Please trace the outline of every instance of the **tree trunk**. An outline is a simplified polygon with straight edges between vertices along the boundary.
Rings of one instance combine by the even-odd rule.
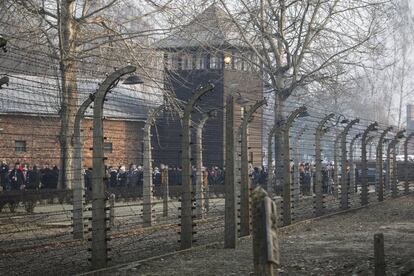
[[[282,178],[283,180],[283,147],[284,145],[283,140],[283,136],[280,130],[279,126],[275,132],[275,142],[274,146],[275,160],[275,175],[276,191],[280,191],[280,188],[283,187]],[[283,124],[284,117],[283,116],[283,101],[281,96],[276,92],[275,97],[275,104],[274,108],[275,120],[275,124]]]
[[[64,188],[71,189],[73,180],[73,147],[72,140],[74,129],[74,123],[77,107],[78,90],[77,89],[76,66],[74,56],[76,52],[76,47],[74,42],[76,37],[76,29],[72,15],[74,11],[74,4],[73,0],[66,0],[68,1],[63,1],[61,9],[61,20],[60,24],[61,28],[61,57],[60,66],[62,82],[62,88],[61,119],[60,144],[61,145],[60,168],[59,181],[58,188],[62,189]]]

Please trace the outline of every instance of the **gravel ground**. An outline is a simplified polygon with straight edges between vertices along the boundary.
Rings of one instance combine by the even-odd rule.
[[[380,232],[384,233],[387,275],[414,275],[414,195],[387,201],[361,209],[321,219],[303,222],[280,230],[281,260],[282,264],[278,275],[374,275],[373,268],[373,235]],[[143,262],[138,262],[101,272],[96,275],[248,275],[253,271],[252,264],[251,238],[240,240],[237,250],[222,249],[222,245],[218,244],[212,246],[195,248],[191,250],[172,255]]]
[[[71,211],[70,206],[62,205],[47,205],[37,208],[36,214],[27,215],[24,211],[13,214],[5,213],[0,213],[0,275],[72,275],[90,270],[90,253],[87,249],[91,246],[89,241],[77,241],[72,239],[70,223]],[[109,243],[110,250],[109,255],[111,259],[109,266],[122,264],[177,251],[179,247],[178,239],[179,223],[177,210],[178,202],[170,202],[170,215],[167,219],[160,217],[159,206],[156,206],[157,226],[150,228],[142,228],[141,209],[139,202],[117,202],[115,224],[110,233],[112,239]],[[197,241],[194,246],[209,244],[213,242],[222,241],[224,229],[224,199],[218,199],[211,200],[211,206],[207,220],[196,221],[197,225],[194,230],[198,232],[194,237]],[[301,197],[300,201],[294,204],[294,222],[313,217],[312,197]],[[339,200],[329,196],[325,198],[327,212],[334,212],[339,210]],[[358,207],[359,194],[351,195],[350,203],[353,208]],[[370,202],[375,202],[375,196],[372,192]],[[277,203],[280,207],[280,198],[276,198]]]

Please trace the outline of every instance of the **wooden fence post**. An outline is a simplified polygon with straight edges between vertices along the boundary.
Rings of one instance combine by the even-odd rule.
[[[375,271],[375,276],[384,276],[385,274],[385,266],[384,245],[384,237],[382,233],[378,233],[374,235],[374,251]]]

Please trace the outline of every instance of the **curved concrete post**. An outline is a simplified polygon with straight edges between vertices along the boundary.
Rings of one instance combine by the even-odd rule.
[[[405,129],[397,132],[397,133],[391,142],[389,143],[387,151],[387,181],[388,187],[391,187],[391,193],[394,198],[398,195],[397,178],[397,172],[396,151],[396,145],[399,143],[400,139],[404,137]],[[391,154],[393,155],[391,158]]]
[[[153,186],[153,179],[152,156],[151,133],[151,128],[154,124],[156,118],[165,106],[161,105],[153,109],[149,113],[146,122],[144,126],[143,141],[143,155],[144,153],[143,175],[143,226],[148,227],[152,226],[153,220],[152,210]]]
[[[116,84],[120,77],[135,71],[137,67],[131,66],[126,66],[110,74],[100,86],[95,94],[93,113],[93,160],[92,183],[92,259],[92,265],[93,269],[98,269],[106,266],[107,262],[107,230],[105,206],[106,204],[105,189],[103,182],[105,176],[104,157],[104,149],[103,145],[104,141],[103,130],[103,108],[106,95],[111,88]]]
[[[383,146],[384,140],[386,136],[393,128],[394,127],[387,127],[381,134],[379,138],[379,139],[376,152],[376,166],[378,183],[377,192],[378,201],[383,201],[384,195],[384,185],[383,164]]]
[[[404,192],[407,196],[409,193],[409,170],[408,151],[408,143],[414,136],[414,132],[411,132],[407,137],[404,142],[404,178],[405,182],[404,187]]]
[[[235,151],[234,118],[234,98],[231,94],[227,96],[225,110],[226,114],[225,121],[226,119],[225,130],[226,128],[225,137],[226,142],[225,153],[225,164],[226,168],[225,173],[225,209],[224,244],[224,248],[235,248],[237,241],[237,231],[236,208],[235,174]]]
[[[350,175],[350,192],[353,193],[357,193],[357,189],[355,172],[355,168],[356,168],[354,160],[354,154],[355,142],[361,137],[362,133],[360,133],[353,137],[350,143],[349,157]]]
[[[87,109],[94,100],[95,95],[91,94],[79,107],[75,116],[74,128],[73,145],[73,162],[74,176],[73,199],[73,235],[74,239],[84,239],[84,223],[83,219],[84,197],[84,179],[82,169],[82,161],[83,156],[82,151],[83,148],[81,134],[81,122],[84,117],[85,113]]]
[[[367,162],[367,151],[366,147],[368,142],[369,137],[368,139],[369,132],[376,131],[379,123],[375,122],[369,125],[364,131],[362,135],[361,142],[361,205],[367,205],[369,202],[368,196],[369,190],[368,182],[367,169],[368,171]]]
[[[250,187],[248,167],[248,125],[252,119],[255,112],[262,106],[267,104],[266,99],[256,101],[254,105],[250,107],[246,113],[240,126],[241,140],[241,159],[240,174],[241,178],[240,189],[240,237],[246,236],[250,235],[251,210],[250,201]]]
[[[321,144],[322,136],[327,132],[325,128],[327,122],[332,119],[336,114],[332,113],[324,117],[319,123],[316,130],[315,141],[315,203],[314,207],[315,209],[315,216],[321,216],[323,213],[324,204],[323,200],[322,177],[322,153]]]
[[[300,156],[301,152],[300,151],[300,140],[303,135],[307,129],[307,127],[302,127],[299,131],[296,136],[292,148],[294,152],[293,157],[293,164],[294,162],[293,171],[293,198],[295,203],[299,202],[300,194],[300,174],[299,170]],[[310,187],[310,193],[312,196],[312,184]],[[310,174],[313,171],[311,170]]]
[[[271,199],[276,192],[276,189],[274,181],[275,177],[273,163],[273,151],[272,142],[274,138],[277,127],[275,124],[271,129],[268,134],[268,162],[267,160],[268,166],[268,172],[267,187],[267,191]]]
[[[347,145],[346,147],[348,133],[353,126],[358,123],[359,123],[359,119],[354,119],[345,127],[341,134],[341,209],[345,210],[349,208],[349,197],[348,176],[346,163],[347,159]]]
[[[191,248],[193,240],[193,215],[192,211],[193,207],[192,184],[191,178],[192,174],[191,161],[191,114],[197,101],[204,95],[214,89],[214,85],[208,83],[208,85],[197,90],[186,105],[185,104],[182,120],[182,138],[181,142],[182,160],[182,186],[181,209],[181,249]]]
[[[202,172],[203,164],[203,144],[202,146],[203,140],[203,130],[206,123],[210,118],[216,117],[216,110],[212,110],[204,113],[197,127],[196,132],[196,189],[196,214],[197,218],[205,218],[204,205],[204,199],[203,178],[203,170]]]
[[[292,181],[291,177],[290,164],[290,130],[293,123],[298,116],[303,113],[307,110],[305,106],[302,106],[293,111],[289,116],[286,121],[281,127],[281,132],[283,136],[283,140],[285,146],[283,150],[283,162],[282,166],[283,178],[283,225],[290,225],[292,221],[292,212],[291,191]]]
[[[334,143],[334,150],[333,154],[334,164],[333,170],[334,168],[334,179],[333,183],[334,189],[333,194],[335,198],[338,198],[339,194],[339,175],[338,162],[339,164],[338,157],[338,152],[339,142],[341,138],[341,133],[338,133],[336,137]]]

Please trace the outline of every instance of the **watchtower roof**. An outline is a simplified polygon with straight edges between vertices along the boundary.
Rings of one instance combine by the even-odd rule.
[[[212,47],[221,49],[234,47],[240,44],[240,41],[236,26],[232,20],[223,9],[220,8],[213,4],[206,9],[187,24],[183,26],[178,27],[177,30],[167,37],[157,42],[157,48],[164,49],[202,48],[201,47],[207,48]]]

